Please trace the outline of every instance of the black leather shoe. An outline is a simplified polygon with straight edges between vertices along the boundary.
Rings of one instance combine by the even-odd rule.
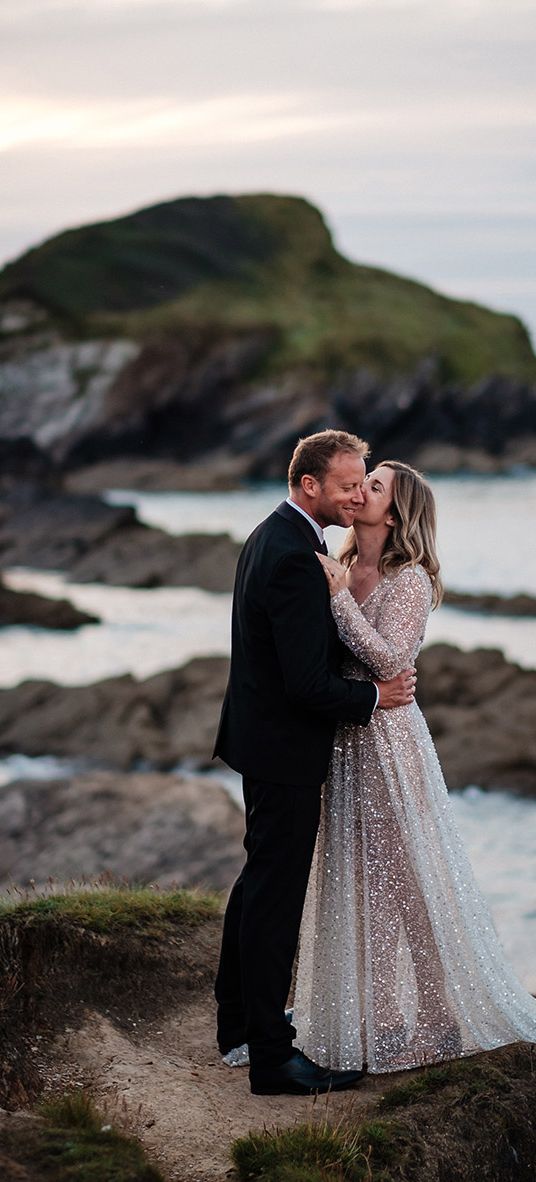
[[[363,1078],[364,1071],[336,1071],[318,1066],[298,1050],[294,1050],[290,1058],[280,1066],[267,1070],[250,1069],[251,1093],[258,1095],[295,1094],[311,1094],[348,1089]]]

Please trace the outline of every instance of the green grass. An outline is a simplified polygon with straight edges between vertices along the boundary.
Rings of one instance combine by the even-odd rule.
[[[127,929],[135,929],[148,935],[157,936],[167,929],[180,925],[190,926],[199,924],[219,914],[221,904],[217,896],[183,889],[165,891],[147,887],[109,886],[96,884],[92,887],[76,887],[64,893],[26,893],[19,899],[12,897],[0,899],[0,927],[7,918],[26,924],[66,923],[100,933],[112,933]]]
[[[360,1114],[350,1107],[334,1126],[328,1120],[299,1124],[287,1130],[253,1132],[235,1142],[231,1151],[240,1182],[393,1182],[508,1182],[533,1182],[536,1157],[536,1076],[533,1052],[529,1046],[521,1045],[478,1057],[431,1068],[387,1089],[375,1104],[372,1100]]]
[[[49,1179],[53,1182],[164,1182],[160,1171],[147,1160],[141,1146],[134,1140],[111,1127],[96,1109],[88,1097],[80,1091],[45,1103],[38,1110],[41,1121],[29,1124],[28,1130],[7,1131],[2,1148],[7,1154],[8,1167],[14,1171],[9,1175],[15,1179],[17,1166],[32,1169],[40,1179]]]
[[[326,1122],[303,1124],[283,1131],[252,1133],[234,1142],[232,1154],[239,1178],[244,1180],[257,1178],[272,1182],[347,1182],[365,1182],[367,1178],[381,1179],[385,1170],[395,1163],[399,1151],[393,1140],[393,1130],[399,1131],[395,1124],[376,1120],[368,1120],[355,1129],[342,1124],[332,1127]],[[375,1174],[370,1173],[374,1164]]]
[[[252,329],[270,330],[260,372],[274,374],[304,367],[324,377],[345,369],[364,365],[384,374],[411,370],[424,356],[437,358],[440,379],[470,382],[492,373],[535,379],[536,361],[526,329],[516,317],[494,312],[475,304],[448,298],[419,283],[381,269],[354,264],[337,253],[320,211],[303,199],[269,194],[244,196],[173,200],[111,221],[67,231],[23,255],[0,274],[0,298],[25,296],[37,301],[73,335],[119,334],[143,340],[182,333],[190,339],[200,333],[205,341]]]

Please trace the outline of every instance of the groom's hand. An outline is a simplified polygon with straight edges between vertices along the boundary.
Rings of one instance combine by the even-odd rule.
[[[410,704],[414,698],[416,679],[416,671],[414,667],[402,672],[392,679],[386,682],[374,681],[379,691],[378,708],[389,709]]]

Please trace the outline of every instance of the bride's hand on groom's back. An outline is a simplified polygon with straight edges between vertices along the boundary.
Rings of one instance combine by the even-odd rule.
[[[414,698],[416,679],[416,671],[414,667],[403,671],[391,680],[383,682],[375,680],[379,693],[377,708],[390,709],[411,704]]]

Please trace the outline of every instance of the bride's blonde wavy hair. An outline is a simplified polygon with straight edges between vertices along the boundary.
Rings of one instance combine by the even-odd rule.
[[[436,509],[432,490],[422,474],[408,465],[398,461],[388,460],[379,462],[376,467],[387,467],[394,471],[393,494],[389,511],[395,522],[386,540],[379,567],[382,576],[419,563],[428,574],[432,585],[432,607],[438,607],[443,597],[443,588],[440,576],[440,566],[436,550]],[[348,532],[339,555],[339,561],[349,568],[358,556],[358,550],[355,532],[352,527]]]

